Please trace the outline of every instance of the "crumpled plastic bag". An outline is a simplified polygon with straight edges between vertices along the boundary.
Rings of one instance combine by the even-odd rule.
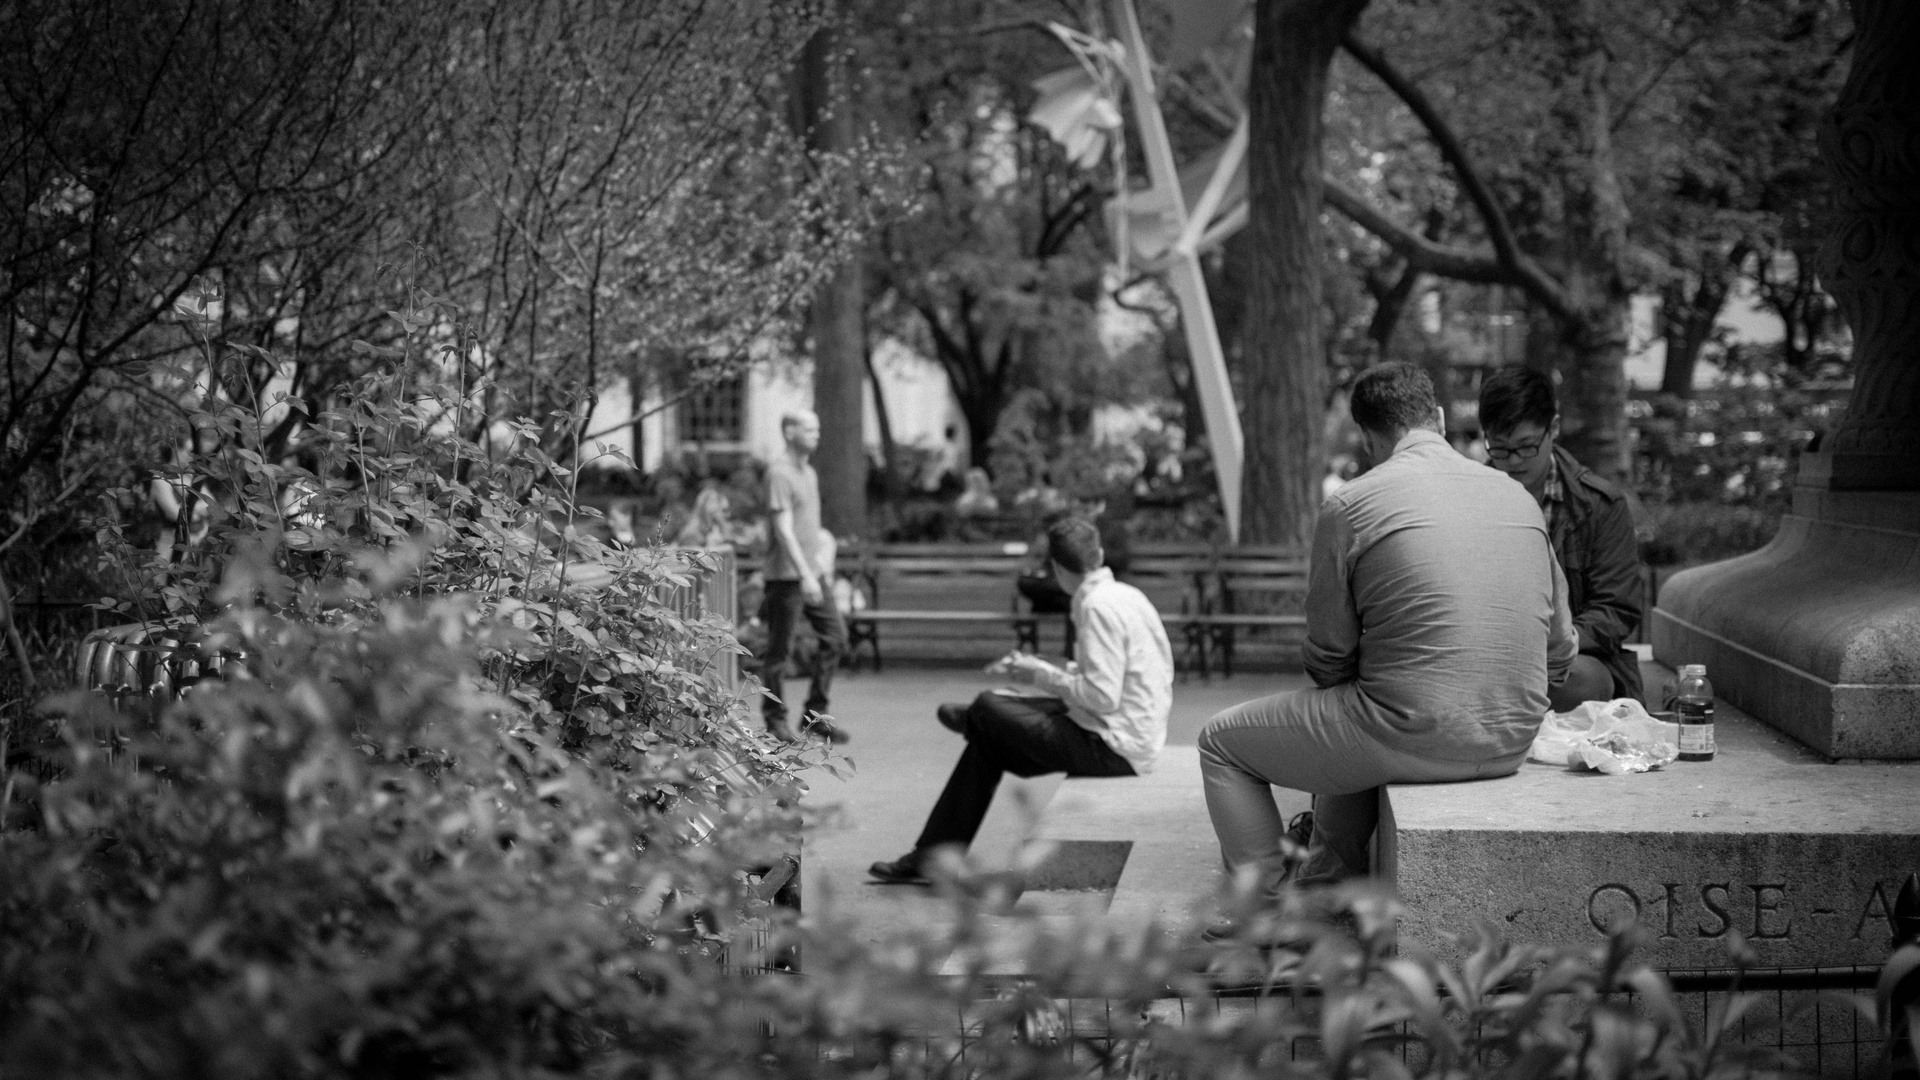
[[[1589,768],[1610,775],[1644,772],[1673,762],[1678,756],[1678,725],[1652,717],[1637,700],[1626,698],[1606,702],[1588,701],[1565,713],[1549,713],[1544,719],[1528,755],[1531,760],[1574,768]]]

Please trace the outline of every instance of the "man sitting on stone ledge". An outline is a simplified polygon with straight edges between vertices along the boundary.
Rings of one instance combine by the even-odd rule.
[[[1117,581],[1107,569],[1097,527],[1082,518],[1066,518],[1047,531],[1048,558],[1058,582],[1071,597],[1078,660],[1061,667],[1016,651],[994,667],[1021,682],[1034,684],[1051,693],[1029,695],[995,690],[979,694],[971,704],[943,704],[936,710],[940,723],[965,737],[968,742],[913,849],[898,860],[875,862],[868,872],[883,883],[923,884],[931,851],[946,844],[965,849],[975,837],[1004,771],[1027,777],[1056,772],[1089,777],[1133,776],[1150,771],[1164,745],[1171,705],[1173,668],[1171,649],[1157,609],[1137,588]]]
[[[1563,680],[1576,651],[1563,585],[1539,509],[1520,484],[1455,452],[1442,435],[1444,419],[1427,375],[1407,363],[1387,363],[1368,369],[1352,385],[1350,408],[1375,468],[1336,490],[1323,504],[1314,538],[1306,603],[1305,667],[1316,687],[1248,702],[1214,716],[1198,740],[1207,806],[1229,871],[1259,866],[1265,887],[1277,886],[1283,872],[1282,825],[1270,784],[1311,792],[1317,803],[1305,862],[1287,872],[1300,883],[1324,883],[1367,874],[1380,786],[1392,783],[1470,780],[1511,774],[1521,765],[1547,707],[1549,683]]]
[[[1566,680],[1549,691],[1553,711],[1567,711],[1586,701],[1642,696],[1638,659],[1623,643],[1643,619],[1640,562],[1628,497],[1621,488],[1587,469],[1558,444],[1559,424],[1553,388],[1547,376],[1527,368],[1509,368],[1487,377],[1479,395],[1479,417],[1491,465],[1521,483],[1540,506],[1567,585],[1568,603],[1580,647]]]

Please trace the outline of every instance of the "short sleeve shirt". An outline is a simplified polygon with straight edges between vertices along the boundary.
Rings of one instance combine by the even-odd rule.
[[[826,570],[820,565],[822,553],[820,503],[817,474],[810,464],[796,466],[784,453],[770,463],[767,474],[769,522],[767,562],[764,577],[770,581],[797,581],[802,575],[791,559],[773,527],[773,517],[783,510],[790,512],[793,532],[801,550],[817,572]]]

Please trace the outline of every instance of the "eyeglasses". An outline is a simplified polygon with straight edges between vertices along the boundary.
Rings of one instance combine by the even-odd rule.
[[[1489,458],[1496,460],[1531,460],[1539,452],[1546,440],[1544,437],[1531,443],[1511,446],[1501,446],[1488,442],[1485,448]]]

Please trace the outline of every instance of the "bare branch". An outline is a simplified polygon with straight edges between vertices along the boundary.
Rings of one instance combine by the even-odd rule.
[[[1457,280],[1490,284],[1518,284],[1512,272],[1490,252],[1450,247],[1435,242],[1395,221],[1358,193],[1333,176],[1323,177],[1325,202],[1384,242],[1406,261],[1411,269]]]

